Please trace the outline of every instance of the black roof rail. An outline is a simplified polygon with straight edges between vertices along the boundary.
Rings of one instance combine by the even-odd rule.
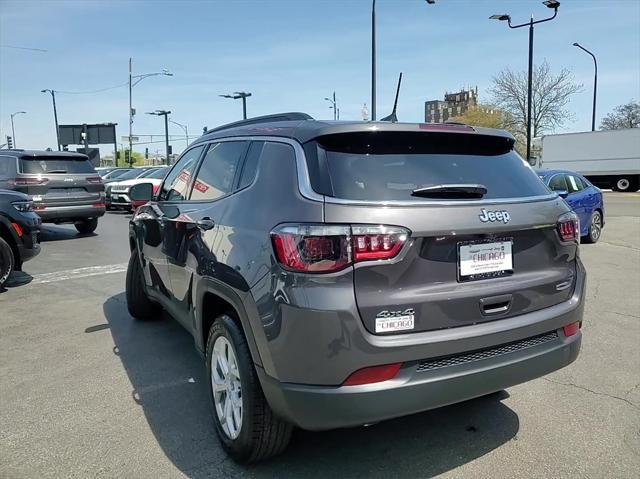
[[[311,116],[305,113],[299,112],[287,112],[285,113],[280,113],[255,117],[223,125],[206,131],[204,135],[232,128],[251,125],[255,124],[276,122],[289,121],[314,120]]]

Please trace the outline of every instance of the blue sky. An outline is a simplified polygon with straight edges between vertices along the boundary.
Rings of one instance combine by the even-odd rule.
[[[0,139],[11,132],[10,113],[24,109],[28,114],[15,117],[17,144],[21,147],[42,148],[55,145],[51,97],[39,92],[43,88],[79,92],[117,85],[127,81],[128,57],[133,57],[135,75],[168,68],[175,76],[147,78],[134,88],[135,134],[163,134],[162,119],[142,114],[157,109],[170,109],[174,120],[188,125],[190,134],[198,134],[204,125],[211,127],[241,118],[241,102],[219,98],[218,94],[244,90],[254,93],[247,103],[250,117],[280,111],[304,111],[319,119],[333,117],[324,98],[336,90],[342,119],[360,119],[363,103],[370,103],[370,0],[354,0],[116,1],[0,1],[0,44],[47,49],[46,53],[0,47]],[[439,0],[432,6],[421,0],[378,0],[378,117],[386,115],[391,109],[398,72],[405,73],[397,112],[401,121],[424,121],[424,100],[441,98],[445,91],[478,85],[481,100],[489,100],[488,88],[493,75],[503,68],[527,69],[527,29],[509,30],[505,23],[487,20],[492,13],[510,13],[515,22],[527,21],[530,15],[542,18],[551,12],[537,0]],[[563,0],[556,20],[537,26],[534,52],[537,63],[546,57],[554,71],[566,66],[585,87],[568,105],[576,119],[561,131],[581,131],[590,129],[593,70],[592,58],[571,45],[576,40],[595,53],[599,61],[598,120],[615,106],[640,97],[640,0]],[[92,94],[57,94],[59,123],[118,122],[118,137],[127,134],[127,87]],[[178,126],[170,125],[170,134],[183,135]],[[182,150],[185,141],[175,141],[174,150]],[[164,149],[160,142],[149,149]]]

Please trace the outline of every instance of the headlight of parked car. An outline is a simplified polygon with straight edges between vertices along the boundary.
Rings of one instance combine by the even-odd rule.
[[[32,212],[33,210],[33,202],[31,201],[19,201],[17,202],[12,202],[13,207],[19,211],[22,212]]]

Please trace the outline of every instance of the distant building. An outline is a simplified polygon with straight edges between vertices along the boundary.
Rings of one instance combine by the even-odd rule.
[[[461,115],[471,108],[477,106],[478,92],[477,86],[475,89],[471,88],[467,90],[463,89],[461,91],[453,93],[445,93],[444,100],[431,100],[425,102],[425,122],[430,123],[443,123],[454,117]]]

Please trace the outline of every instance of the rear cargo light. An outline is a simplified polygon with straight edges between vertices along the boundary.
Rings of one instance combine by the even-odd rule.
[[[101,184],[102,182],[102,180],[100,176],[95,176],[97,177],[88,177],[86,178],[87,182],[94,184]]]
[[[344,386],[351,386],[368,384],[380,382],[392,379],[396,376],[401,367],[402,363],[394,363],[392,364],[382,365],[364,368],[356,371],[349,376],[342,384]]]
[[[579,330],[581,325],[580,326],[580,322],[575,322],[570,324],[563,327],[563,331],[565,336],[568,337],[575,335]]]
[[[392,258],[398,253],[408,238],[409,231],[403,228],[387,226],[294,224],[280,226],[270,233],[277,259],[285,269],[298,272],[326,273],[340,270],[356,262],[372,260],[380,260]]]
[[[43,185],[48,183],[50,179],[43,177],[17,177],[9,180],[9,184],[16,186],[24,186]]]
[[[566,242],[574,241],[579,243],[580,237],[580,231],[579,218],[574,212],[570,211],[562,215],[558,218],[557,229],[561,239]]]
[[[106,207],[106,204],[103,202],[99,202],[95,203],[91,206],[98,208],[102,208]]]

